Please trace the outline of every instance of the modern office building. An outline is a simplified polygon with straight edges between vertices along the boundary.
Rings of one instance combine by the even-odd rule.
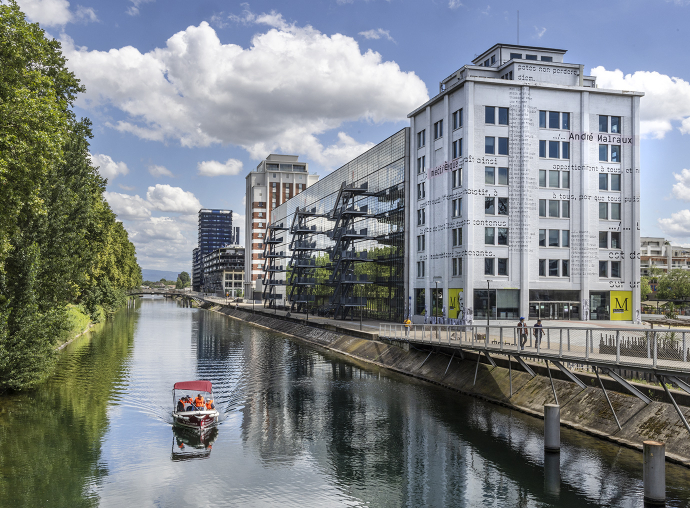
[[[405,217],[406,183],[409,179],[409,128],[404,128],[358,157],[331,173],[274,209],[262,252],[264,259],[262,276],[265,283],[263,296],[267,305],[288,303],[294,311],[305,311],[347,319],[361,316],[400,321],[407,312],[405,285],[406,263]]]
[[[231,297],[237,297],[242,296],[244,279],[245,249],[238,246],[227,246],[212,251],[203,257],[203,291],[209,293],[214,293],[221,296],[228,295]]]
[[[566,50],[497,44],[440,82],[439,93],[410,114],[412,174],[410,204],[406,209],[410,250],[408,295],[413,301],[414,322],[435,315],[453,319],[512,319],[518,318],[636,320],[640,302],[640,205],[639,104],[642,93],[598,88],[594,77],[584,75],[584,65],[563,62]]]
[[[673,269],[679,269],[690,270],[690,248],[686,247],[674,246],[665,238],[655,237],[641,237],[641,250],[640,267],[642,276],[648,276],[651,268],[656,268],[665,273]]]
[[[192,286],[194,291],[200,291],[204,286],[204,277],[203,260],[206,255],[213,251],[226,246],[233,245],[239,241],[238,228],[233,229],[232,210],[214,209],[201,209],[198,213],[198,246],[193,252],[192,277]]]
[[[308,173],[308,164],[299,161],[298,156],[290,155],[271,154],[246,176],[245,235],[246,260],[245,265],[245,296],[252,299],[256,288],[256,281],[263,275],[263,242],[266,232],[267,225],[271,222],[273,210],[289,199],[298,194],[318,180],[318,175]],[[261,289],[254,297],[260,298]]]

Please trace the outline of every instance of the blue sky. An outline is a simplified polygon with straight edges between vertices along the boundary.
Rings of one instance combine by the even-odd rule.
[[[642,99],[641,194],[642,235],[667,237],[690,246],[690,32],[690,0],[479,2],[452,0],[339,0],[241,3],[216,1],[140,0],[18,0],[20,7],[52,36],[61,40],[70,67],[88,89],[77,103],[77,115],[90,117],[95,128],[90,152],[108,182],[106,197],[129,231],[142,268],[190,271],[192,249],[196,246],[196,210],[200,207],[233,209],[243,224],[245,175],[270,153],[293,153],[310,163],[310,171],[324,175],[409,123],[405,115],[437,92],[439,81],[497,42],[517,43],[516,10],[520,10],[520,44],[567,49],[564,61],[584,64],[587,73],[596,73],[600,87],[641,90],[648,94]]]

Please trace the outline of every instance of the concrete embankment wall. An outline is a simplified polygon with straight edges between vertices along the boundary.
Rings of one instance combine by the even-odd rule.
[[[439,348],[409,348],[372,339],[375,335],[336,327],[331,325],[307,325],[301,320],[272,316],[262,312],[255,313],[215,306],[213,310],[242,321],[292,336],[351,358],[435,383],[445,387],[542,418],[544,404],[554,403],[554,395],[545,365],[532,367],[539,375],[533,378],[512,361],[512,396],[507,358],[496,358],[497,367],[492,367],[482,357],[474,384],[478,355],[464,351],[464,360],[457,354],[452,358],[452,351]],[[641,451],[643,440],[658,440],[666,443],[667,460],[690,467],[690,436],[670,403],[660,401],[659,390],[650,387],[644,387],[654,400],[648,405],[635,396],[615,391],[607,392],[623,429],[618,429],[603,392],[592,375],[579,375],[588,387],[582,390],[577,384],[564,380],[560,371],[553,369],[554,385],[561,408],[562,425]],[[677,402],[688,405],[688,397],[678,393]],[[606,380],[607,389],[621,389],[610,380]],[[681,407],[687,419],[690,419],[690,408]]]

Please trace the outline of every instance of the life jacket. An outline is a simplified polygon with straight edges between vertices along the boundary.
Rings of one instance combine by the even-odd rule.
[[[206,408],[207,410],[211,410],[215,408],[215,406],[213,402],[213,399],[212,399],[207,402],[206,403]]]
[[[177,411],[180,412],[184,411],[185,409],[185,399],[180,399],[177,404]]]
[[[194,400],[194,405],[197,407],[203,407],[205,404],[204,398],[202,397],[196,397]]]

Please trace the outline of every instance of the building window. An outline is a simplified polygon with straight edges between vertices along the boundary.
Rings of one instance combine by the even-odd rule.
[[[608,145],[604,144],[600,144],[599,147],[599,161],[602,162],[608,162]]]
[[[560,154],[559,153],[559,142],[557,141],[550,141],[548,142],[549,150],[549,158],[553,158],[558,159]]]
[[[522,54],[520,53],[510,53],[510,59],[522,59]]]
[[[417,133],[417,148],[425,146],[425,130],[423,130]]]
[[[548,261],[549,267],[549,276],[552,277],[558,277],[559,275],[559,260],[550,260]]]
[[[452,270],[453,276],[462,276],[462,258],[453,258],[452,261]]]
[[[621,117],[616,116],[612,116],[610,120],[610,132],[613,133],[620,133],[622,132],[621,127]]]
[[[569,271],[569,260],[562,260],[561,263],[561,276],[565,277],[569,277],[570,276]]]
[[[570,183],[569,179],[570,173],[569,171],[564,171],[562,172],[561,173],[561,184],[562,188],[570,188]]]
[[[608,232],[604,231],[600,231],[599,234],[599,248],[603,249],[607,249],[608,247]]]
[[[547,112],[545,111],[539,111],[539,127],[541,128],[545,128],[547,127],[546,120],[547,116]]]
[[[498,154],[501,155],[509,155],[509,143],[508,138],[503,137],[499,137],[498,140]]]
[[[538,59],[537,55],[533,55],[527,54],[525,59],[528,60],[538,60]]]
[[[417,210],[417,226],[421,226],[425,224],[425,208],[422,208]]]
[[[442,137],[443,137],[443,120],[440,120],[434,124],[434,139],[438,139]]]
[[[417,248],[418,252],[423,252],[425,249],[425,235],[418,235],[417,238]]]
[[[540,229],[539,232],[539,247],[546,247],[546,230],[544,229]]]
[[[495,273],[495,258],[485,258],[485,275],[494,275]]]
[[[508,228],[498,228],[497,241],[498,239],[498,245],[508,245]]]
[[[461,215],[461,208],[462,198],[458,198],[451,201],[452,209],[452,217],[460,217]]]
[[[424,199],[425,197],[425,182],[423,182],[418,184],[417,183],[418,196],[418,200]]]
[[[499,196],[498,201],[498,215],[506,215],[506,217],[509,213],[509,198],[500,198]]]
[[[491,63],[492,65],[495,64],[496,60],[496,56],[494,55],[492,55],[491,58]]]
[[[550,228],[549,233],[549,241],[548,246],[551,247],[559,247],[559,230],[551,230]]]
[[[608,116],[603,115],[599,115],[599,132],[604,132],[604,133],[608,132]]]
[[[570,231],[568,230],[561,230],[561,247],[569,247],[569,235]]]
[[[547,154],[546,148],[547,144],[546,140],[539,140],[539,157],[542,158],[546,158]]]
[[[569,159],[570,157],[569,153],[570,143],[568,142],[561,142],[561,148],[562,146],[561,153],[561,158],[564,159]]]
[[[485,106],[485,123],[488,124],[495,124],[495,107],[491,106]]]
[[[548,115],[549,121],[549,128],[552,129],[559,129],[560,127],[560,113],[558,112],[549,111]]]
[[[546,170],[539,170],[539,187],[546,187]]]
[[[452,230],[452,243],[453,247],[461,246],[462,244],[462,228],[456,228]]]
[[[559,216],[559,208],[560,202],[557,200],[549,200],[549,217],[554,218],[558,218]]]
[[[498,107],[498,121],[499,125],[508,125],[509,123],[509,108],[502,107]]]
[[[570,218],[570,205],[569,201],[562,201],[561,204],[561,217],[564,218]]]
[[[608,262],[606,261],[599,261],[599,277],[603,278],[607,278],[608,276]]]
[[[418,174],[422,174],[425,170],[425,156],[422,156],[417,158],[417,172]]]
[[[610,233],[611,239],[611,249],[621,249],[621,233],[619,232],[612,232]]]
[[[550,56],[541,56],[541,61],[548,62],[552,62],[553,60],[554,59]]]
[[[495,198],[493,197],[485,197],[485,214],[488,215],[495,215]]]
[[[620,191],[621,189],[621,175],[619,174],[611,174],[610,177],[611,186],[610,190],[613,191]]]
[[[485,139],[485,153],[488,154],[495,154],[495,137],[486,136]]]
[[[611,212],[610,219],[613,220],[621,220],[621,204],[619,203],[611,203]]]
[[[456,170],[452,171],[452,187],[458,187],[462,185],[461,178],[462,174],[461,170]]]
[[[619,261],[611,261],[610,266],[611,264],[611,278],[620,278],[621,276],[621,262]]]
[[[418,261],[417,264],[417,278],[421,278],[425,276],[425,262],[423,261]]]
[[[490,185],[494,185],[495,183],[495,169],[496,168],[487,166],[486,168],[485,166],[485,184]]]
[[[508,168],[506,167],[499,167],[498,170],[498,184],[501,185],[508,185]]]
[[[600,173],[599,176],[599,190],[608,190],[608,174],[604,173]]]
[[[561,128],[565,130],[569,130],[570,128],[570,124],[569,120],[570,118],[570,114],[566,112],[562,112],[564,113],[561,113]]]
[[[604,220],[608,220],[608,203],[603,202],[599,202],[599,218]]]
[[[458,139],[452,143],[452,158],[454,159],[462,156],[462,139]]]
[[[508,273],[508,258],[498,258],[497,261],[497,273],[500,277],[502,275],[507,277]]]
[[[463,125],[463,109],[461,108],[453,113],[452,117],[453,125],[453,129],[455,130],[462,127]]]
[[[485,230],[485,244],[488,245],[494,245],[495,243],[495,228],[491,227],[486,227]]]
[[[620,153],[620,145],[611,145],[611,162],[621,162]]]
[[[554,188],[558,188],[559,186],[559,171],[549,170],[549,187]]]
[[[540,199],[539,202],[539,217],[546,217],[546,204],[547,200],[545,199]]]
[[[545,277],[546,275],[546,260],[544,259],[539,259],[539,276]]]

